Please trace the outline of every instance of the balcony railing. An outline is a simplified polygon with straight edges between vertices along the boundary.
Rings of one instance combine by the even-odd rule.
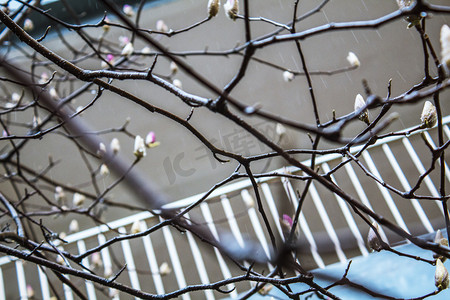
[[[243,272],[228,261],[219,251],[204,247],[190,232],[182,232],[167,226],[160,231],[135,239],[123,239],[100,250],[101,263],[93,264],[92,256],[83,260],[82,264],[100,274],[117,271],[126,264],[126,269],[117,280],[134,288],[157,294],[163,294],[189,285],[211,283]],[[367,225],[358,219],[350,208],[342,199],[312,182],[299,219],[300,241],[307,247],[299,250],[298,260],[307,269],[324,268],[329,264],[337,262],[346,263],[351,257],[370,255],[364,239],[368,230]],[[405,230],[415,235],[432,232],[444,226],[442,206],[436,201],[404,200],[367,177],[354,163],[348,163],[333,174],[332,178],[337,185],[358,197],[363,204],[393,221]],[[259,241],[266,256],[271,257],[271,248],[261,218],[254,206],[251,180],[242,180],[215,190],[198,208],[198,213],[217,239],[217,227],[228,229],[241,247],[245,247],[247,238]],[[409,190],[413,181],[428,168],[428,161],[423,161],[421,153],[428,151],[418,133],[414,132],[409,137],[393,136],[377,142],[361,155],[361,160],[368,170],[381,181],[388,178],[401,190]],[[49,281],[57,282],[56,289],[60,288],[65,299],[74,299],[71,289],[58,281],[42,267],[30,264],[13,257],[5,256],[0,258],[0,299],[27,299],[27,284],[32,285],[36,293],[45,300],[52,296]],[[131,225],[139,219],[142,231],[159,222],[160,218],[148,212],[142,212],[110,223],[70,235],[65,238],[68,243],[60,246],[69,251],[81,253],[116,237],[129,234]],[[284,239],[280,219],[283,214],[292,214],[297,201],[296,190],[304,183],[291,180],[287,177],[263,177],[258,179],[269,220],[276,230],[279,239]],[[324,173],[348,158],[340,155],[334,154],[318,157],[316,163]],[[79,288],[91,299],[103,299],[108,292],[100,292],[92,282],[77,279]],[[197,298],[216,299],[224,296],[210,290],[181,295],[183,299]],[[439,195],[432,176],[427,176],[420,191],[435,197]],[[197,201],[203,194],[199,194],[169,204],[166,208],[183,208]],[[228,285],[232,291],[230,296],[235,297],[241,292],[249,288],[249,284]],[[435,128],[423,132],[430,145],[434,146],[433,136],[437,133]],[[273,171],[279,173],[301,174],[297,168],[288,167]],[[449,115],[443,119],[445,136],[450,140]],[[398,237],[382,231],[391,244],[401,243]],[[173,271],[168,274],[159,269],[165,261]],[[120,299],[121,295],[110,290],[110,298]],[[450,182],[450,172],[446,163],[446,179]],[[361,147],[353,147],[352,152],[357,153]],[[269,263],[267,270],[273,268]]]

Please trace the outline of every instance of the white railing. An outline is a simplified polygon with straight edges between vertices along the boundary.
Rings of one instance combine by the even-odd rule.
[[[189,232],[183,235],[171,228],[165,226],[159,236],[147,235],[135,241],[124,240],[100,251],[103,271],[114,269],[114,257],[120,256],[121,263],[126,263],[126,284],[134,288],[160,294],[192,284],[204,284],[232,276],[237,269],[216,250],[208,252]],[[309,201],[305,202],[299,221],[300,236],[309,247],[305,257],[310,257],[309,268],[323,268],[330,262],[347,262],[351,255],[343,245],[351,245],[352,250],[358,250],[360,255],[367,256],[369,252],[365,245],[364,237],[368,226],[360,222],[342,199],[312,184],[309,191]],[[414,234],[431,232],[444,225],[441,217],[443,212],[441,205],[416,200],[406,201],[396,201],[395,196],[385,188],[364,176],[358,176],[359,169],[348,163],[332,176],[332,180],[347,190],[351,189],[367,207],[376,206],[375,210],[394,220],[402,228]],[[268,236],[264,231],[260,217],[254,207],[247,205],[253,200],[251,180],[242,180],[217,189],[199,206],[199,213],[215,237],[219,239],[216,226],[227,227],[240,246],[244,247],[247,236],[259,242],[267,257],[271,255]],[[416,132],[409,137],[395,136],[384,139],[369,147],[361,156],[369,171],[377,177],[390,176],[399,182],[399,189],[410,190],[413,177],[404,173],[420,174],[426,171],[415,146],[423,143]],[[44,299],[50,299],[49,279],[43,269],[8,256],[0,257],[0,299],[27,298],[27,284],[31,283]],[[112,237],[129,232],[131,224],[141,219],[141,230],[147,229],[150,224],[159,222],[160,218],[148,212],[142,212],[137,214],[67,236],[64,249],[76,247],[79,253],[105,242]],[[279,220],[285,209],[295,207],[297,200],[295,183],[284,176],[258,179],[268,216],[279,238],[284,239]],[[329,172],[332,164],[346,160],[340,154],[319,156],[315,163],[325,172]],[[205,194],[199,194],[169,204],[164,208],[180,208],[188,206],[201,198]],[[77,286],[84,291],[89,299],[97,299],[99,293],[91,282],[83,282]],[[431,178],[426,176],[424,182],[429,194],[438,197],[438,191]],[[159,267],[163,261],[167,261],[173,271],[170,275],[162,276]],[[218,295],[210,290],[195,294],[196,298],[215,299]],[[443,119],[445,136],[450,140],[450,115]],[[71,289],[63,285],[62,293],[66,299],[74,299]],[[287,167],[274,171],[281,173],[300,173],[297,168]],[[430,134],[434,128],[424,134],[431,145],[435,145]],[[87,267],[92,263],[87,257],[82,264]],[[446,176],[450,182],[449,167],[445,164]],[[320,253],[323,248],[332,249],[332,253]],[[112,293],[110,298],[119,299],[121,294]],[[352,147],[352,153],[359,151],[361,147]],[[182,299],[191,299],[190,294],[184,294]],[[234,290],[230,295],[236,298],[238,290]],[[324,242],[329,247],[320,247]],[[242,290],[250,286],[240,286]],[[124,277],[125,272],[118,280]]]

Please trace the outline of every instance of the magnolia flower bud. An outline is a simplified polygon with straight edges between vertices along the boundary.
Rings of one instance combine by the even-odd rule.
[[[372,227],[371,227],[369,231],[367,239],[369,247],[375,251],[379,252],[380,251],[383,249],[382,243],[381,243]],[[379,227],[377,223],[375,222],[372,223],[372,224],[375,228],[378,233],[379,231]],[[385,241],[383,240],[383,242],[387,242]]]
[[[284,238],[287,239],[289,238],[292,228],[293,224],[293,220],[289,215],[285,214],[283,214],[282,218],[279,219],[279,220]],[[294,231],[294,239],[296,239],[299,235],[298,227],[296,227]]]
[[[437,122],[437,112],[435,107],[430,101],[426,101],[424,104],[423,110],[420,119],[422,123],[422,126],[426,128],[431,128],[435,126]]]
[[[224,8],[226,16],[231,19],[234,20],[236,19],[239,12],[239,1],[237,0],[226,0],[228,1],[224,4]]]
[[[15,92],[11,94],[11,101],[15,104],[19,102],[21,98],[21,96],[17,93]]]
[[[358,67],[360,66],[360,62],[358,58],[355,53],[351,52],[349,52],[347,57],[346,58],[348,62],[349,62],[352,67]]]
[[[172,73],[173,75],[177,73],[178,71],[178,67],[176,63],[172,61],[170,64],[171,75]]]
[[[158,20],[156,23],[156,30],[162,32],[168,32],[169,30],[168,26],[167,26],[163,20]]]
[[[61,265],[64,265],[65,263],[64,258],[60,255],[59,254],[56,258],[56,262]]]
[[[63,240],[67,237],[67,234],[64,232],[60,232],[59,234],[59,238]]]
[[[32,31],[34,28],[34,24],[32,20],[27,18],[27,19],[24,20],[24,24],[23,29],[28,32]]]
[[[285,135],[287,131],[286,127],[282,124],[281,123],[277,123],[276,126],[276,134],[280,137]]]
[[[113,274],[112,268],[110,267],[106,267],[104,271],[104,275],[102,275],[106,278],[108,278],[112,276]]]
[[[160,145],[160,142],[156,141],[156,136],[154,132],[152,131],[148,133],[145,140],[145,145],[149,148],[151,148],[156,147]]]
[[[43,84],[47,83],[47,82],[49,79],[49,77],[47,73],[45,72],[43,72],[40,77],[39,82],[39,84]]]
[[[123,47],[129,43],[130,43],[130,39],[126,36],[119,36],[119,43],[121,47]]]
[[[104,21],[105,23],[102,27],[102,28],[104,32],[108,32],[110,29],[110,25],[108,24],[109,22],[109,18],[105,17]]]
[[[419,25],[420,23],[421,18],[420,16],[416,16],[412,15],[405,17],[406,22],[407,21],[411,23],[408,24],[408,28],[410,28],[416,25]],[[407,8],[412,5],[414,0],[397,0],[397,2],[399,9],[402,9]]]
[[[412,0],[397,0],[397,2],[399,9],[403,9],[408,7],[412,4]]]
[[[134,51],[134,47],[132,43],[130,42],[126,44],[122,50],[121,55],[123,56],[127,56],[131,55]]]
[[[74,219],[70,222],[69,227],[69,232],[71,233],[78,232],[79,230],[79,224],[77,220]]]
[[[358,94],[355,99],[354,108],[355,112],[356,112],[363,108],[366,104],[362,95]],[[368,114],[368,109],[364,109],[359,115],[358,118],[362,121],[366,123],[368,125],[370,124]]]
[[[449,275],[447,270],[440,259],[437,259],[436,263],[435,280],[435,285],[439,290],[443,290],[448,288],[449,284]]]
[[[115,61],[115,59],[114,55],[110,54],[107,54],[106,59],[106,60],[110,65],[114,65]],[[103,68],[107,68],[109,65],[104,61],[101,62],[101,67]]]
[[[134,14],[133,7],[127,4],[126,3],[123,7],[123,12],[126,16],[130,17],[134,16]]]
[[[141,221],[139,220],[137,220],[132,224],[130,232],[133,234],[136,234],[141,232]]]
[[[94,252],[91,257],[91,261],[92,265],[94,268],[99,267],[101,267],[103,264],[101,256],[99,252]]]
[[[61,202],[65,199],[65,194],[63,188],[59,186],[56,186],[55,189],[55,200],[60,203]]]
[[[150,54],[151,53],[151,49],[150,48],[146,46],[147,47],[144,47],[141,51],[142,54]]]
[[[119,295],[119,291],[117,289],[111,288],[109,291],[108,295],[111,299],[114,298]]]
[[[12,102],[8,102],[3,106],[7,109],[10,109],[16,106],[14,105],[16,104],[10,103]]]
[[[26,288],[27,298],[30,299],[34,298],[35,294],[34,290],[31,285],[27,284]]]
[[[100,142],[102,143],[99,143],[99,147],[97,151],[97,154],[100,156],[104,156],[102,155],[106,154],[107,150],[106,152],[106,147],[104,143]]]
[[[178,88],[181,89],[182,89],[182,82],[178,79],[174,79],[173,81],[173,85]]]
[[[447,239],[443,237],[442,232],[439,230],[437,230],[436,235],[434,241],[435,243],[445,247],[449,247],[449,243]],[[440,259],[443,263],[446,259],[446,257],[440,255],[435,253],[433,256],[436,259]]]
[[[264,296],[270,294],[268,293],[272,290],[273,286],[274,285],[268,284],[264,285],[261,289],[260,288],[258,292],[259,294]]]
[[[283,74],[283,78],[285,82],[289,82],[293,80],[295,77],[294,73],[293,73],[289,71],[284,71]]]
[[[168,263],[167,262],[163,262],[160,267],[159,270],[160,275],[163,276],[169,275],[171,272],[172,271]]]
[[[138,160],[146,156],[146,150],[145,146],[144,139],[138,135],[137,135],[135,139],[134,150],[134,154]]]
[[[113,153],[116,154],[120,151],[120,143],[118,139],[117,138],[113,138],[110,144],[110,147]]]
[[[220,7],[220,0],[209,0],[208,5],[208,12],[209,18],[211,18],[217,15],[218,12]]]
[[[53,87],[51,87],[49,91],[50,97],[54,100],[58,100],[59,98],[59,96],[55,88]]]
[[[105,164],[102,164],[100,167],[100,175],[104,177],[108,176],[110,173],[109,169],[108,168]]]
[[[83,195],[78,193],[74,193],[73,198],[73,204],[75,207],[82,206],[84,203],[86,199],[87,198]]]
[[[441,52],[442,62],[447,72],[447,74],[450,74],[450,30],[449,26],[445,24],[445,25],[442,26],[440,34]]]

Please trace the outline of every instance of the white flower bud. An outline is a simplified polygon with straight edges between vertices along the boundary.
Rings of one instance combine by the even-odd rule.
[[[217,15],[218,12],[220,7],[220,0],[209,0],[208,5],[208,14],[209,18],[211,18]]]
[[[114,298],[119,295],[119,291],[117,289],[111,288],[109,291],[108,295],[111,299]]]
[[[437,259],[436,263],[435,278],[435,285],[439,290],[443,290],[448,288],[449,284],[449,275],[447,270],[440,259]]]
[[[79,193],[74,193],[73,198],[73,204],[75,207],[82,206],[84,203],[86,199],[86,197],[85,196]]]
[[[108,168],[105,164],[102,164],[100,167],[100,175],[104,177],[108,176],[110,173],[109,169]]]
[[[64,265],[65,263],[64,258],[60,255],[59,254],[56,258],[56,262],[61,265]]]
[[[348,62],[349,62],[352,67],[358,67],[360,66],[360,62],[358,58],[355,53],[351,52],[349,52],[347,57],[346,58]]]
[[[120,151],[120,143],[118,139],[117,138],[113,138],[110,144],[110,147],[113,153],[116,154]]]
[[[49,79],[49,77],[47,73],[45,72],[43,72],[40,77],[39,82],[39,84],[43,84],[47,83],[47,82]]]
[[[113,274],[112,268],[110,267],[106,267],[104,271],[104,275],[102,275],[106,278],[108,278],[112,276]]]
[[[60,202],[64,200],[65,198],[65,193],[62,187],[60,186],[56,186],[55,189],[55,200],[58,202]]]
[[[59,98],[59,96],[55,88],[53,87],[51,87],[49,91],[50,97],[54,100],[58,100]]]
[[[397,0],[397,2],[399,9],[407,8],[408,7],[412,4],[412,0]]]
[[[27,19],[24,20],[24,24],[23,29],[28,32],[32,31],[34,28],[34,24],[32,20],[27,18]]]
[[[160,145],[160,142],[156,141],[156,136],[154,132],[152,131],[150,131],[147,135],[145,141],[145,145],[149,148],[151,148],[156,147]]]
[[[134,154],[138,160],[146,156],[146,149],[144,140],[141,136],[137,135],[135,139],[134,150]]]
[[[11,101],[15,104],[19,102],[21,98],[21,96],[17,93],[15,92],[11,94]]]
[[[420,23],[421,18],[420,16],[412,15],[410,16],[406,16],[405,19],[406,21],[410,22],[407,27],[410,28],[416,25],[419,25]],[[407,8],[412,5],[414,0],[397,0],[397,2],[399,9],[403,9]]]
[[[150,54],[151,53],[151,49],[150,48],[146,46],[147,47],[144,47],[141,51],[142,54]]]
[[[12,102],[7,102],[4,107],[7,109],[11,109],[11,108],[15,107],[15,104],[11,103]]]
[[[156,30],[160,32],[168,32],[169,30],[168,26],[167,26],[163,20],[158,20],[156,23]]]
[[[159,272],[161,276],[165,276],[170,274],[172,270],[167,262],[163,262],[160,267],[159,270]]]
[[[129,43],[130,43],[130,39],[126,36],[119,36],[118,41],[119,39],[119,44],[122,48],[123,47]]]
[[[134,47],[132,43],[130,42],[126,44],[122,50],[121,55],[123,56],[127,56],[131,55],[134,51]]]
[[[100,144],[99,142],[99,147],[97,151],[97,153],[99,156],[103,156],[107,152],[105,144],[101,142]]]
[[[357,95],[355,99],[354,108],[355,113],[357,111],[358,111],[363,108],[366,104],[362,95],[358,94]],[[370,124],[369,119],[368,113],[368,109],[364,109],[359,115],[358,118],[362,121],[366,123],[368,125]]]
[[[380,251],[383,249],[382,245],[375,232],[371,227],[369,231],[367,239],[369,247],[375,251],[379,252]],[[372,224],[379,233],[379,227],[377,223],[375,222],[372,223]],[[387,242],[383,240],[383,242],[384,242],[386,243]]]
[[[101,267],[103,264],[101,256],[99,252],[94,252],[91,257],[91,261],[92,265],[94,268],[99,267]]]
[[[443,237],[441,230],[438,229],[434,240],[435,243],[445,247],[448,247],[449,245],[448,239]],[[446,257],[440,255],[435,253],[433,256],[436,259],[440,259],[443,263],[446,259]]]
[[[137,220],[132,224],[130,232],[133,234],[136,234],[141,232],[141,221],[139,220]]]
[[[437,122],[437,112],[435,107],[430,101],[426,101],[424,104],[423,110],[420,119],[422,123],[422,125],[426,128],[431,128],[435,126]]]
[[[264,296],[269,294],[270,290],[271,291],[273,287],[273,285],[269,284],[267,284],[261,288],[258,292],[259,294]]]
[[[282,124],[281,123],[277,123],[276,126],[276,134],[281,137],[285,135],[287,131],[286,127]]]
[[[446,25],[443,25],[441,29],[440,34],[441,52],[442,62],[447,72],[447,74],[450,74],[450,30],[449,26],[445,24]]]
[[[171,75],[172,73],[173,75],[177,73],[178,71],[178,67],[176,63],[172,61],[170,64]]]
[[[283,79],[285,82],[289,82],[293,80],[295,77],[294,73],[293,73],[289,71],[284,71],[283,74]]]
[[[174,79],[173,81],[173,85],[178,88],[181,89],[182,89],[182,84],[181,80],[177,79]]]
[[[102,27],[102,28],[104,32],[108,32],[110,29],[110,25],[108,24],[109,22],[109,18],[105,17],[104,22],[105,20],[105,23]]]
[[[31,285],[27,284],[26,288],[27,298],[30,299],[34,298],[35,294],[34,290]]]
[[[123,7],[123,12],[126,16],[131,17],[135,16],[134,15],[133,7],[131,5],[125,4]]]
[[[226,0],[228,1],[224,4],[224,8],[226,16],[231,19],[234,20],[236,19],[239,12],[239,1],[237,0]]]
[[[78,232],[79,230],[79,224],[77,220],[74,219],[70,222],[69,227],[69,232],[71,233]]]

